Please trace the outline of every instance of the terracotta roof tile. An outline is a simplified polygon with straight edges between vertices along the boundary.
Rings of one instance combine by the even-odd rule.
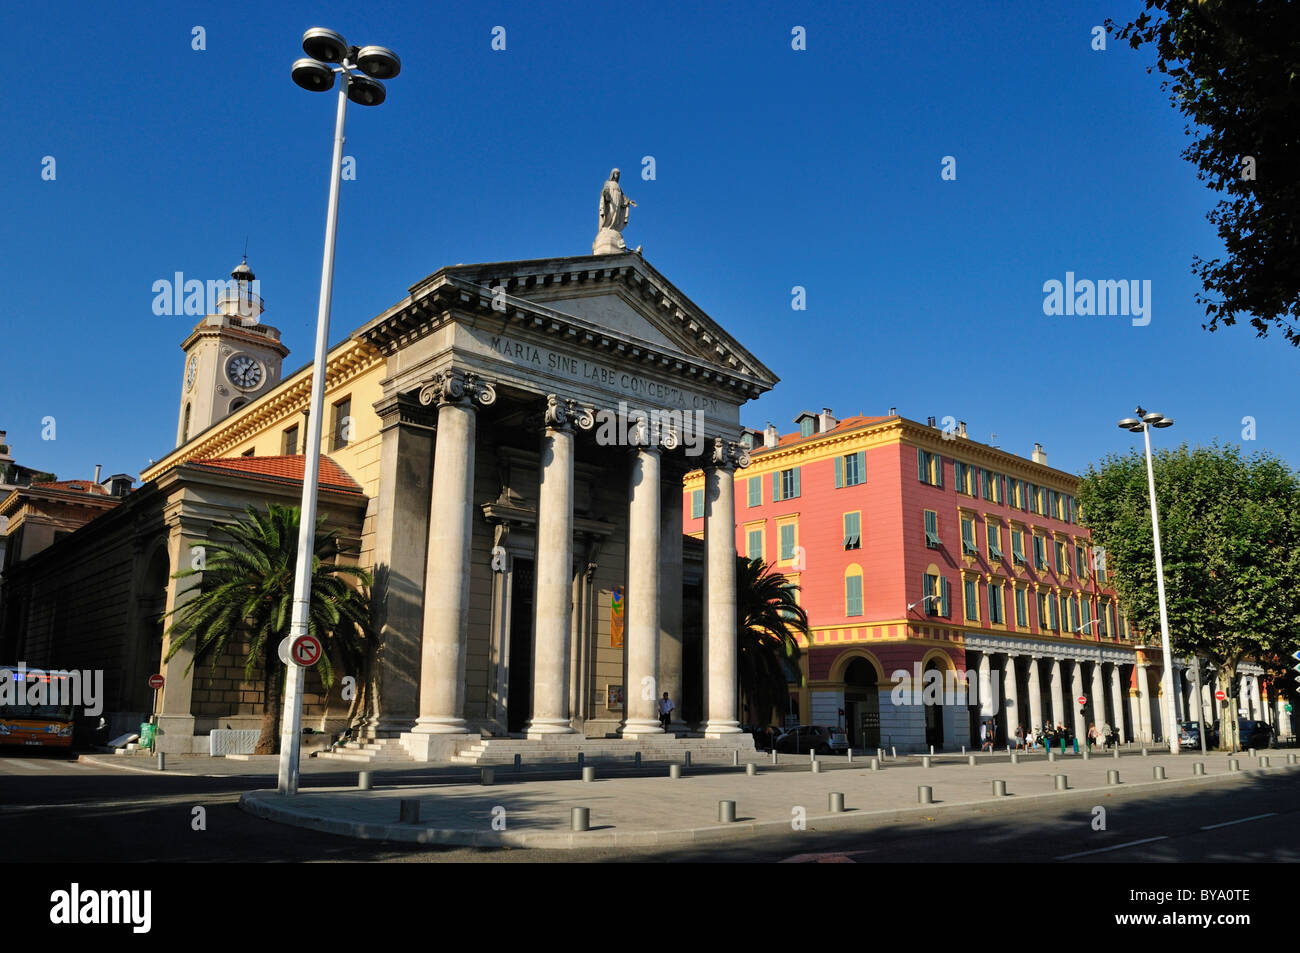
[[[63,490],[91,493],[97,495],[108,495],[107,489],[95,483],[91,480],[66,480],[59,481],[36,483],[31,484],[32,488]]]
[[[799,442],[818,439],[829,435],[843,432],[890,419],[888,416],[867,416],[857,415],[842,419],[829,430],[822,433],[815,433],[807,437],[802,436],[799,432],[781,435],[778,440],[778,447],[790,446]],[[759,446],[758,450],[765,449]]]
[[[253,478],[302,483],[305,464],[305,455],[286,456],[244,456],[190,461],[188,465],[217,469],[236,471]],[[319,486],[360,495],[363,491],[359,484],[327,455],[322,454],[320,458]]]

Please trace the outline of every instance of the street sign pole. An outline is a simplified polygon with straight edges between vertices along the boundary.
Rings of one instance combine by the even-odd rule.
[[[1203,716],[1203,705],[1201,692],[1200,663],[1199,657],[1193,655],[1190,660],[1193,666],[1194,674],[1194,687],[1196,706],[1198,731],[1200,742],[1201,753],[1206,755],[1206,734]]]

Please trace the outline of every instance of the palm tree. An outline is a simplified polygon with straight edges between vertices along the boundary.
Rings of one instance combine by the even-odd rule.
[[[802,676],[798,667],[800,652],[796,634],[808,639],[810,633],[807,614],[794,598],[799,587],[789,582],[787,577],[759,559],[751,560],[738,555],[737,598],[739,681],[745,700],[750,725],[770,724],[775,712],[784,713],[788,705],[788,688],[792,675],[802,686]]]
[[[197,641],[194,656],[185,674],[202,658],[215,665],[232,639],[248,638],[244,667],[245,679],[251,681],[261,664],[265,705],[256,754],[277,753],[282,685],[278,646],[290,630],[300,509],[271,503],[265,513],[248,506],[246,519],[222,528],[230,541],[205,542],[203,568],[178,571],[175,580],[201,574],[199,594],[172,611],[179,617],[167,632],[173,639],[167,660],[192,638]],[[364,685],[370,651],[374,643],[371,621],[370,574],[360,567],[333,562],[340,551],[338,531],[322,532],[323,517],[318,519],[311,579],[308,631],[320,639],[324,648],[318,667],[322,683],[328,690],[334,682],[334,662],[356,676],[358,685]],[[346,577],[356,580],[364,588],[354,589]]]

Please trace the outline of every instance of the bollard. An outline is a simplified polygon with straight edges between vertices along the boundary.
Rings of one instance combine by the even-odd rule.
[[[1229,759],[1229,771],[1235,772],[1240,770],[1240,763],[1238,759]]]
[[[1003,780],[994,780],[992,783],[992,792],[995,797],[1001,797],[1006,796],[1006,782]]]
[[[481,785],[494,785],[495,773],[494,768],[488,767],[483,767],[481,770]]]
[[[931,786],[918,786],[918,802],[921,804],[929,804],[933,803],[933,790]]]
[[[363,771],[358,773],[358,780],[357,787],[361,790],[372,790],[372,773],[368,771]]]
[[[165,770],[165,752],[159,751],[157,754],[157,768],[160,772]]]
[[[816,754],[815,750],[810,750],[809,753],[810,763],[816,762]]]
[[[1256,748],[1249,748],[1249,757],[1254,758],[1256,757]]]
[[[585,762],[584,752],[579,751],[577,755],[577,763],[579,767],[583,766]]]
[[[966,753],[966,746],[963,745],[961,749],[962,754],[965,755]]]
[[[584,782],[593,782],[595,777],[594,766],[583,766],[581,774],[581,780]]]
[[[967,762],[969,766],[976,766],[976,755],[972,754],[968,755]]]
[[[636,751],[634,757],[634,766],[638,768],[642,765],[642,752]]]
[[[1107,784],[1112,786],[1120,784],[1120,772],[1116,769],[1109,769],[1107,772]]]
[[[737,750],[733,750],[732,757],[732,766],[739,766],[738,752]]]
[[[1081,751],[1083,761],[1086,761],[1090,759],[1090,754],[1089,749],[1085,748]]]
[[[829,809],[831,813],[843,813],[845,810],[845,796],[843,793],[831,792],[828,798]]]
[[[681,776],[681,765],[675,763],[669,765],[669,775],[670,779],[679,779]]]
[[[932,757],[934,754],[934,746],[930,744],[930,749],[929,753]]]
[[[1193,769],[1194,775],[1205,775],[1205,764],[1201,762],[1194,763]]]
[[[692,756],[689,750],[685,752],[684,763],[685,767],[690,767],[692,764]]]
[[[720,800],[718,803],[718,822],[723,823],[730,823],[735,821],[736,817],[736,802],[731,800]]]
[[[778,753],[774,748],[771,754],[771,762],[774,766],[778,764]]]
[[[1007,753],[1010,754],[1012,749],[1010,744],[1009,743],[1006,747],[1007,749]]]
[[[1259,767],[1264,768],[1270,768],[1270,760],[1268,756],[1259,756]]]
[[[871,759],[870,768],[873,771],[880,771],[880,762],[878,758]]]
[[[852,764],[853,760],[853,748],[848,748],[847,751],[847,762]]]
[[[1055,789],[1059,791],[1068,790],[1068,780],[1066,775],[1059,774],[1054,776],[1055,782]]]
[[[1287,753],[1287,764],[1297,764],[1297,755],[1294,753]]]
[[[1161,765],[1155,765],[1153,768],[1153,780],[1162,780],[1166,779],[1165,767]]]
[[[518,772],[521,770],[522,762],[522,754],[516,753],[513,760],[513,766],[515,771]]]
[[[419,801],[415,799],[401,799],[399,803],[399,823],[408,823],[413,824],[419,822]]]
[[[1048,762],[1056,762],[1056,755],[1054,751],[1048,750]]]
[[[922,766],[925,768],[931,768],[931,757],[928,755],[922,755]]]
[[[884,760],[883,748],[878,748],[877,759]]]
[[[1011,752],[1011,764],[1019,764],[1019,752]]]
[[[895,746],[891,746],[891,758],[896,760],[897,757],[896,748]]]
[[[756,764],[750,762],[746,764],[746,772],[747,776],[755,776],[757,773],[757,769]]]
[[[1149,750],[1144,746],[1141,750],[1141,757],[1149,757]]]
[[[1116,746],[1113,751],[1113,758],[1117,761],[1120,757],[1120,750],[1118,746]]]
[[[590,830],[590,809],[586,807],[573,807],[571,811],[571,830],[575,832],[584,832]]]
[[[822,763],[814,760],[811,764],[811,769],[812,773],[822,773]]]

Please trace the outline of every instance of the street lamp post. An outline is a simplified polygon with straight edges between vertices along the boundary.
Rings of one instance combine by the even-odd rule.
[[[317,324],[317,331],[307,429],[299,533],[289,643],[308,633],[309,624],[324,390],[329,329],[346,104],[349,99],[360,105],[380,105],[387,95],[381,80],[391,79],[400,73],[400,61],[392,51],[379,46],[350,47],[341,35],[325,28],[312,28],[303,35],[302,48],[309,55],[294,62],[291,73],[294,83],[310,91],[327,91],[334,85],[336,73],[342,77],[338,97]],[[278,792],[293,796],[298,790],[304,669],[290,656],[287,667],[282,720]]]
[[[1172,425],[1173,421],[1160,414],[1146,411],[1139,405],[1136,409],[1137,419],[1126,418],[1119,421],[1118,426],[1132,432],[1143,432],[1144,440],[1153,531],[1154,549],[1163,659],[1162,689],[1165,699],[1165,710],[1163,719],[1170,736],[1169,745],[1171,754],[1178,754],[1180,750],[1175,704],[1173,694],[1172,665],[1157,504],[1149,432],[1152,427],[1163,429]]]

